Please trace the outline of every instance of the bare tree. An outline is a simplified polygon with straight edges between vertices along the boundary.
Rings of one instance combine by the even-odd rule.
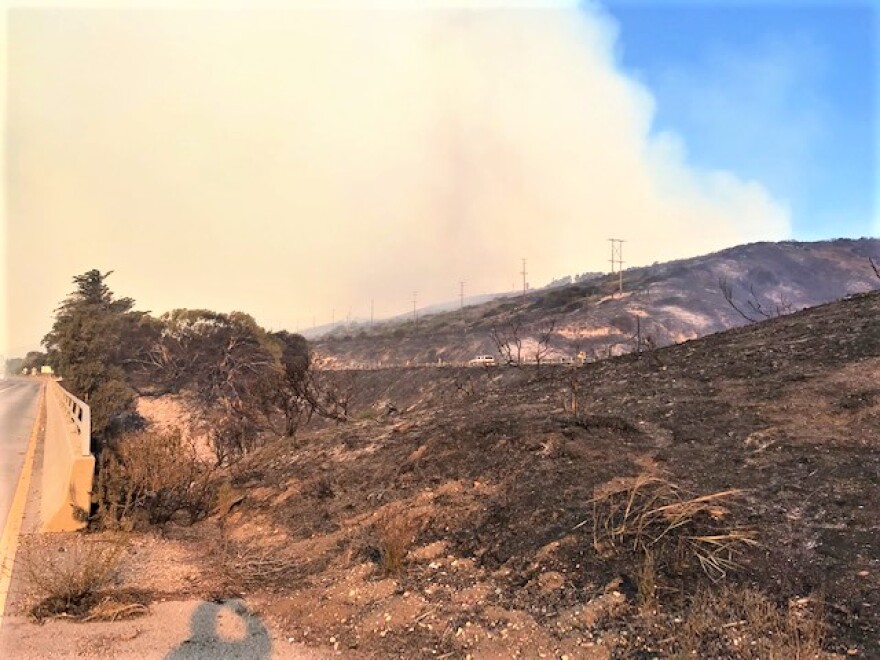
[[[306,368],[277,370],[263,381],[262,387],[249,411],[253,415],[252,420],[254,424],[279,437],[293,437],[302,424],[311,422],[315,416],[337,422],[348,421],[352,404],[357,391],[356,375],[350,371],[333,371],[304,367]]]
[[[301,393],[301,398],[309,405],[309,420],[316,413],[320,417],[338,422],[349,421],[352,403],[357,393],[357,381],[355,372],[349,371],[318,371],[312,370],[304,383],[304,387]]]
[[[755,291],[754,286],[750,285],[748,291],[750,295],[741,303],[736,300],[732,284],[724,278],[718,278],[719,289],[727,302],[739,315],[749,322],[753,323],[778,317],[790,313],[793,307],[791,301],[783,298],[776,302],[771,301],[771,306],[761,302],[761,298]]]
[[[874,259],[869,257],[869,262],[873,271],[874,271],[875,275],[880,279],[880,265],[879,265],[873,260]]]
[[[534,360],[539,367],[545,359],[550,349],[557,323],[557,318],[550,318],[538,326],[537,331],[537,341],[534,351]]]
[[[502,324],[492,326],[490,330],[490,336],[503,362],[509,365],[520,365],[522,362],[522,335],[523,326],[520,316],[514,316],[506,322]]]

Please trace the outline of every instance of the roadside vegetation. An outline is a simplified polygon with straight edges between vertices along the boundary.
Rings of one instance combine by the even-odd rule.
[[[119,438],[112,451],[101,452],[95,487],[97,508],[94,519],[95,525],[105,529],[120,529],[128,531],[166,524],[174,520],[190,525],[206,517],[216,507],[219,485],[218,472],[212,463],[199,456],[194,443],[183,440],[179,431],[148,430],[127,434]]]
[[[93,435],[99,450],[118,451],[117,441],[127,433],[139,430],[144,423],[135,410],[137,398],[179,395],[206,437],[218,466],[236,460],[268,438],[293,437],[301,424],[316,415],[339,419],[345,415],[343,398],[335,384],[311,373],[309,349],[304,337],[293,333],[264,331],[247,313],[180,309],[155,317],[146,312],[135,311],[134,299],[115,296],[106,282],[111,274],[93,270],[73,278],[75,289],[59,306],[51,332],[44,339],[48,362],[63,379],[65,387],[92,407]]]
[[[117,583],[126,553],[127,543],[125,537],[65,534],[61,546],[34,535],[23,548],[18,562],[31,597],[30,615],[37,621],[60,617],[83,621],[116,621],[144,614],[147,610],[148,596],[135,590],[118,588]]]
[[[134,299],[116,296],[106,283],[112,273],[92,270],[73,278],[75,288],[59,306],[52,329],[43,340],[47,352],[30,354],[20,368],[49,364],[63,380],[63,386],[91,406],[93,448],[97,461],[92,510],[86,513],[90,529],[102,535],[77,540],[69,554],[47,554],[35,546],[25,564],[26,580],[38,597],[30,612],[38,619],[53,616],[90,617],[112,589],[120,544],[101,545],[100,539],[114,538],[117,533],[143,532],[175,525],[192,526],[222,508],[228,489],[228,468],[261,446],[275,440],[291,442],[302,425],[315,419],[346,420],[352,384],[334,376],[311,371],[308,345],[302,336],[285,332],[266,332],[247,314],[178,309],[158,317],[136,310]],[[190,420],[184,428],[151,428],[137,410],[137,400],[173,396],[183,401]],[[245,566],[235,574],[244,576],[254,568],[251,558],[242,565],[227,538],[213,546],[218,557],[230,566]]]

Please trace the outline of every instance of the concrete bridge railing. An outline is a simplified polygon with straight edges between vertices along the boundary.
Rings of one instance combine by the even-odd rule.
[[[60,399],[62,405],[66,410],[69,420],[73,425],[76,435],[80,440],[81,450],[81,454],[85,456],[91,454],[91,420],[90,407],[82,401],[68,392],[63,387],[57,386],[57,389]]]
[[[73,531],[84,527],[91,505],[91,498],[94,478],[95,458],[91,451],[91,419],[89,406],[68,392],[56,382],[52,381],[47,385],[45,442],[43,449],[41,527],[43,531]]]

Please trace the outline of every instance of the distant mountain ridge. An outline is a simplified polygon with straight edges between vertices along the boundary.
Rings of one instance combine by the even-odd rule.
[[[585,352],[598,357],[630,351],[648,345],[668,345],[749,323],[744,316],[757,319],[798,310],[879,288],[880,283],[868,259],[880,260],[880,239],[867,238],[809,242],[756,243],[733,247],[711,254],[623,271],[623,293],[619,295],[617,274],[529,292],[525,297],[500,297],[459,309],[423,316],[417,327],[410,318],[383,322],[370,329],[341,329],[312,343],[317,359],[337,367],[448,362],[462,362],[477,354],[498,354],[491,334],[515,333],[524,359],[541,350],[539,338],[550,336],[548,357]],[[725,291],[736,308],[725,299]]]

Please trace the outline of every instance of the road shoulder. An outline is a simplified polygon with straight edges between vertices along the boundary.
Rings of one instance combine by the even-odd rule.
[[[15,573],[15,562],[22,534],[26,534],[37,529],[39,522],[39,489],[40,477],[34,473],[41,469],[43,440],[45,432],[46,411],[45,400],[46,386],[42,385],[38,401],[38,411],[30,437],[12,504],[0,538],[0,634],[2,634],[4,618],[11,601],[14,601],[17,588],[17,577]],[[0,637],[0,650],[2,650],[2,637]]]

